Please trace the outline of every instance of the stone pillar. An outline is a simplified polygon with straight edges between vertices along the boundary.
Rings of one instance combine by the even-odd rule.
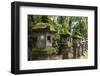
[[[74,51],[73,58],[75,58],[76,59],[81,57],[81,51],[82,47],[81,49],[81,43],[79,39],[74,39],[73,42],[73,53]]]

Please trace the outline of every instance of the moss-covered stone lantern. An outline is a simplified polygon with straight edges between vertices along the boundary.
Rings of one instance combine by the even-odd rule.
[[[53,42],[52,38],[53,40],[53,34],[56,33],[55,29],[52,27],[53,26],[48,23],[38,23],[32,28],[33,30],[33,38],[36,44],[35,44],[37,48],[41,48],[52,47],[52,42],[53,44],[52,40]]]
[[[86,47],[85,46],[86,42],[84,38],[82,38],[82,48],[81,55],[84,55],[84,52]]]
[[[56,32],[52,25],[48,23],[37,23],[34,27],[33,25],[32,31],[33,29],[32,33],[33,31],[33,38],[32,36],[34,43],[34,45],[32,50],[33,56],[34,57],[36,57],[41,60],[42,59],[49,59],[49,56],[53,54],[56,54],[56,49],[52,46],[53,40],[54,35]]]
[[[82,37],[78,35],[74,35],[73,38],[73,49],[74,55],[73,53],[73,58],[80,58],[81,56],[81,45]]]
[[[71,44],[70,40],[71,42],[71,33],[67,31],[68,32],[64,34],[60,34],[60,44],[59,42],[60,46],[60,50],[62,55],[63,55],[63,59],[68,59],[68,57],[69,59],[68,54],[70,50]]]

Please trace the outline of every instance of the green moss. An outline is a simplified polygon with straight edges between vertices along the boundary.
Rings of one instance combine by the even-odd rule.
[[[54,53],[56,53],[56,49],[52,47],[48,48],[33,48],[32,51],[32,55],[37,57],[40,56],[45,56],[50,55]]]
[[[50,30],[48,31],[56,31],[53,26],[54,25],[52,25],[48,23],[44,23],[40,22],[42,23],[37,23],[34,27],[33,25],[33,29],[42,29],[46,28]]]
[[[75,35],[71,37],[74,37],[72,38],[78,39],[82,39],[82,36],[76,35]]]

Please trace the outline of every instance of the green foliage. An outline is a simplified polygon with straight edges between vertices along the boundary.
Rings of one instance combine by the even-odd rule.
[[[41,21],[41,22],[46,23],[50,23],[51,21],[50,16],[42,16]]]
[[[34,15],[36,16],[29,15],[28,19],[29,23],[28,21],[29,27],[29,33],[31,33],[32,29],[32,27],[37,28],[42,28],[51,27],[49,28],[57,31],[57,32],[56,36],[59,37],[59,34],[65,34],[74,35],[74,34],[76,31],[80,33],[81,36],[87,38],[87,34],[88,24],[88,18],[86,17],[82,17],[78,16],[80,17],[74,16],[53,16],[39,15]]]
[[[74,17],[74,16],[70,18],[71,24],[69,25],[73,28],[70,29],[74,30],[72,32],[73,35],[76,35],[75,33],[77,32],[77,35],[81,36],[84,38],[87,38],[87,34],[88,24],[88,18],[86,17]]]

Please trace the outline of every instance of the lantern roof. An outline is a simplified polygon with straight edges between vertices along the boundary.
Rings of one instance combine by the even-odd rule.
[[[82,39],[82,36],[76,35],[71,36],[75,39]]]
[[[39,23],[36,24],[32,27],[33,31],[38,31],[36,32],[42,31],[47,32],[45,31],[50,32],[56,32],[56,31],[52,25],[48,23],[41,23],[43,22]]]
[[[66,37],[73,35],[68,31],[66,31],[66,33],[59,34],[62,36],[68,36]]]

